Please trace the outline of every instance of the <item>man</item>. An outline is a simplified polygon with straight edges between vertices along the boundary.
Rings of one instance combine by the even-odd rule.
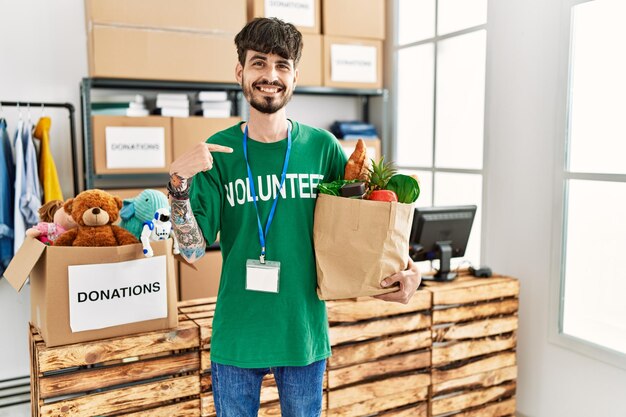
[[[293,25],[271,18],[260,18],[248,23],[235,38],[239,60],[236,66],[236,77],[251,108],[249,120],[217,133],[172,163],[169,190],[172,197],[172,219],[181,252],[190,263],[204,255],[207,242],[213,242],[220,230],[220,244],[224,261],[213,325],[211,348],[212,385],[217,415],[221,417],[257,416],[261,383],[264,374],[273,373],[277,384],[283,416],[319,416],[322,404],[322,383],[326,360],[331,355],[325,304],[316,295],[316,273],[312,233],[317,183],[339,179],[343,174],[346,158],[336,139],[327,131],[310,127],[287,119],[285,107],[291,97],[298,78],[297,65],[302,51],[302,37]],[[399,282],[399,290],[378,298],[407,303],[419,284],[420,274],[410,261],[408,269],[387,278],[388,285]]]

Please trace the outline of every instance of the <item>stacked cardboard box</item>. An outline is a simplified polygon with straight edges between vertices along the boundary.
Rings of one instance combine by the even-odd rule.
[[[383,41],[385,37],[385,18],[386,4],[385,0],[323,0],[322,7],[322,27],[324,50],[324,86],[330,87],[375,89],[383,87]]]
[[[171,0],[86,0],[86,13],[89,59],[89,73],[93,77],[215,82],[234,82],[234,64],[236,60],[236,52],[233,43],[234,34],[238,32],[246,22],[246,0],[233,0],[226,2],[218,0],[190,0],[183,2],[175,2]]]

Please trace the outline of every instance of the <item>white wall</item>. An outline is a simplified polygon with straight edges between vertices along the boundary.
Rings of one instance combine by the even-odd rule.
[[[554,345],[548,342],[549,286],[551,267],[551,237],[553,217],[553,193],[562,192],[554,187],[555,158],[560,149],[559,127],[564,105],[560,93],[565,81],[559,68],[561,56],[568,46],[561,44],[563,18],[562,0],[493,0],[489,2],[487,72],[487,120],[486,124],[488,169],[486,190],[487,196],[484,259],[495,271],[517,277],[521,280],[520,311],[520,327],[518,339],[519,378],[518,383],[518,411],[527,417],[626,417],[626,371],[608,365]]]
[[[0,0],[0,43],[2,47],[0,53],[0,101],[28,101],[71,102],[75,107],[77,120],[76,133],[80,142],[80,81],[87,73],[87,60],[83,2],[79,0],[56,0],[52,2],[40,0],[24,0],[20,1]],[[0,380],[29,374],[27,329],[30,312],[29,288],[18,295],[3,278],[0,282]],[[69,196],[73,191],[69,128],[66,111],[47,109],[46,113],[52,118],[51,147],[57,166],[64,194]],[[11,135],[17,119],[17,111],[5,107],[4,112],[9,124],[9,131]],[[41,111],[37,109],[31,109],[32,120],[36,123]]]

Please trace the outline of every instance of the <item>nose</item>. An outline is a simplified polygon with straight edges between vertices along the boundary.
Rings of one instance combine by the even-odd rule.
[[[92,213],[96,215],[98,215],[100,212],[100,208],[94,208],[93,210],[92,208]]]

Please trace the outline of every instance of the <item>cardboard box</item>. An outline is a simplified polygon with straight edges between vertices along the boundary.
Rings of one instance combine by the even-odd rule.
[[[322,15],[322,32],[326,35],[375,39],[385,40],[385,0],[323,0]]]
[[[93,155],[96,174],[149,173],[168,173],[172,158],[171,140],[172,119],[168,117],[154,116],[144,117],[102,116],[92,116]],[[130,128],[123,130],[111,130],[106,128]],[[157,128],[147,131],[137,128]],[[107,148],[107,137],[110,142]]]
[[[180,263],[179,279],[180,287],[180,301],[185,300],[217,296],[222,268],[222,253],[218,250],[207,251],[201,259],[193,264],[198,269],[195,270],[185,263]]]
[[[251,20],[256,17],[275,17],[295,25],[301,33],[314,33],[319,34],[321,26],[320,21],[321,14],[320,7],[320,0],[248,0],[248,18]]]
[[[89,31],[89,76],[96,77],[213,82],[235,83],[236,49],[234,45],[234,33],[218,33],[212,34],[195,32],[175,31],[106,26],[94,24]]]
[[[336,37],[323,35],[324,49],[324,86],[332,87],[349,88],[379,89],[383,87],[383,55],[382,51],[383,45],[382,41],[343,37]]]
[[[381,156],[381,143],[380,139],[363,139],[364,143],[366,147],[366,151],[368,159],[373,159],[378,162]],[[353,152],[354,152],[357,140],[348,139],[350,140],[339,139],[339,141],[348,159]]]
[[[136,188],[118,189],[105,189],[103,190],[115,196],[119,197],[123,200],[129,198],[133,198],[139,195],[143,191],[148,188],[153,189],[160,191],[167,196],[168,194],[166,188],[145,187],[147,188]]]
[[[303,52],[298,66],[299,74],[298,86],[322,86],[322,36],[317,34],[303,34]]]
[[[30,274],[31,296],[31,322],[38,328],[48,347],[171,328],[178,325],[176,287],[171,240],[152,242],[154,257],[144,258],[141,244],[110,247],[63,247],[47,246],[35,239],[27,238],[3,275],[16,291],[20,291]],[[116,273],[108,273],[115,268]]]
[[[241,117],[218,118],[191,117],[187,118],[173,118],[173,159],[175,160],[198,143],[203,142],[215,133],[233,126],[241,120]]]
[[[223,31],[230,33],[236,33],[245,25],[247,17],[247,5],[246,0],[230,0],[226,2],[221,0],[187,0],[179,2],[171,0],[86,0],[85,5],[87,21],[91,23],[165,29],[204,31],[212,32]]]

